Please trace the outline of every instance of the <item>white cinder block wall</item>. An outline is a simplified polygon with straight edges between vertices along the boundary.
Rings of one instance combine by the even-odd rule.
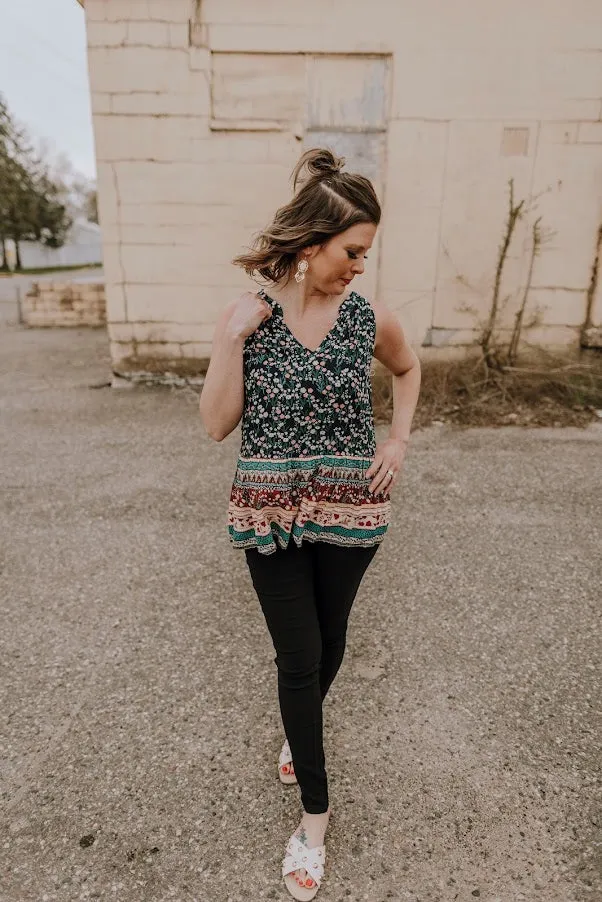
[[[289,173],[302,148],[327,142],[374,179],[384,203],[384,220],[361,289],[386,301],[396,311],[413,345],[440,356],[474,343],[487,316],[508,209],[509,179],[514,179],[515,200],[531,201],[532,208],[517,229],[503,274],[501,327],[510,328],[528,276],[531,225],[539,215],[548,239],[536,261],[526,315],[525,340],[532,344],[577,350],[586,324],[590,343],[601,342],[602,278],[593,279],[602,215],[602,6],[598,0],[534,0],[485,5],[477,0],[412,0],[408,2],[345,0],[137,0],[85,0],[111,348],[117,370],[142,370],[163,360],[166,366],[192,369],[209,356],[214,324],[222,305],[247,286],[246,278],[228,262],[290,195]]]

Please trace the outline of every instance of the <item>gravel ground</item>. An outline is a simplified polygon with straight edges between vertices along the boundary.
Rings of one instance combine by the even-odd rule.
[[[126,902],[288,900],[279,872],[284,846],[300,815],[299,788],[280,785],[275,767],[282,740],[272,648],[241,552],[228,542],[225,513],[240,437],[238,430],[220,445],[204,435],[193,389],[100,387],[111,381],[104,331],[0,329],[0,705],[2,902],[68,902],[85,898]],[[416,434],[394,500],[394,522],[360,589],[350,620],[346,659],[325,704],[325,738],[333,817],[327,836],[326,878],[317,898],[325,902],[460,900],[570,902],[601,900],[600,564],[602,423],[583,429],[429,429]]]

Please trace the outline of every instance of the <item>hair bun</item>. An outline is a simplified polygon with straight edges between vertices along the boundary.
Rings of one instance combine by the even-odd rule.
[[[305,152],[301,157],[296,165],[292,175],[294,188],[296,189],[298,182],[305,182],[311,178],[324,179],[339,174],[345,163],[345,158],[335,156],[328,148],[314,148]]]

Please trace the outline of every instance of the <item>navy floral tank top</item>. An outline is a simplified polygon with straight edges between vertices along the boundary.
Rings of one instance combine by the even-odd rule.
[[[369,546],[382,542],[389,524],[391,501],[382,493],[369,493],[370,479],[365,474],[373,460],[376,446],[370,376],[376,329],[374,312],[368,301],[353,291],[342,303],[335,324],[315,352],[300,343],[284,323],[282,306],[261,290],[257,293],[272,307],[272,314],[245,341],[243,353],[244,381],[244,403],[241,445],[228,507],[228,530],[231,543],[238,548],[256,547],[260,553],[269,554],[288,546],[291,536],[296,543],[322,541],[344,546]]]

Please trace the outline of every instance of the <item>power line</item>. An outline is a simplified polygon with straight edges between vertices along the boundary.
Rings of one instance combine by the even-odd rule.
[[[10,12],[13,16],[13,21],[23,29],[27,29],[31,35],[35,37],[41,43],[53,50],[57,57],[80,70],[81,70],[81,63],[79,63],[73,58],[67,55],[55,44],[49,41],[27,22],[24,21],[19,18],[14,16],[14,12],[11,8]],[[3,11],[3,16],[6,16],[6,11]]]
[[[10,52],[20,58],[23,54],[33,61],[34,67],[44,69],[55,78],[61,81],[71,89],[77,88],[79,91],[84,90],[88,95],[87,72],[85,74],[83,82],[71,81],[66,77],[64,73],[48,65],[48,62],[35,57],[31,51],[27,48],[19,47],[18,50],[12,44],[4,43],[3,45]]]

